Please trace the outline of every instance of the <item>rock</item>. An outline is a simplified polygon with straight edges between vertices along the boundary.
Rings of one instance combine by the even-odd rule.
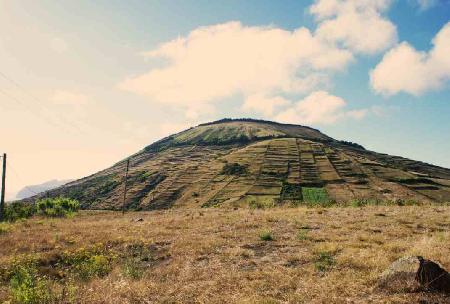
[[[407,256],[397,260],[388,267],[381,275],[378,281],[378,288],[384,291],[396,293],[403,292],[412,292],[417,290],[420,286],[416,279],[416,274],[420,267],[420,261],[418,257],[414,256]]]
[[[436,263],[419,256],[408,256],[399,259],[392,263],[389,268],[382,273],[378,281],[378,288],[384,291],[397,293],[402,292],[412,292],[420,290],[424,290],[445,293],[450,293],[450,274]]]
[[[450,274],[433,261],[427,260],[419,256],[418,258],[420,265],[416,275],[416,279],[424,289],[431,291],[446,293],[450,293]]]

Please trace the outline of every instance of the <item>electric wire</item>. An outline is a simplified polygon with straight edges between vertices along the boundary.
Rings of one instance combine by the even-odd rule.
[[[6,75],[2,72],[0,70],[0,76],[5,79],[11,83],[16,87],[25,95],[26,95],[35,101],[35,105],[36,104],[42,108],[48,110],[48,109],[42,101],[28,91],[21,85],[17,82]],[[63,119],[63,117],[57,117],[59,118],[57,123],[59,126],[64,125],[71,126],[69,127],[73,128],[80,133],[82,133],[82,131],[79,127],[74,124],[69,123],[70,120],[66,119]],[[24,106],[30,111],[30,109],[25,103],[20,101],[15,97],[8,94],[2,90],[1,90],[3,94],[4,95],[20,103]],[[46,121],[48,122],[48,118],[41,116],[43,115],[38,115]],[[55,125],[54,121],[52,125]]]

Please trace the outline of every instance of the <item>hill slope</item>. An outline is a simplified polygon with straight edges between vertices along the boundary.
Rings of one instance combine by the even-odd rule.
[[[355,199],[432,201],[439,202],[450,201],[450,170],[416,161],[368,151],[359,145],[335,140],[316,130],[308,127],[247,119],[235,120],[226,119],[195,127],[158,141],[130,157],[130,170],[127,184],[128,189],[125,207],[129,209],[144,210],[184,207],[241,206],[249,204],[280,204],[307,201],[334,201],[343,202]],[[107,209],[121,209],[126,161],[124,160],[107,169],[48,192],[49,196],[63,195],[79,199],[84,208]]]

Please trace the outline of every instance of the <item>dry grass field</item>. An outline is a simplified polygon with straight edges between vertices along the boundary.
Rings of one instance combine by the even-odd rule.
[[[386,206],[311,208],[275,208],[262,210],[240,209],[178,209],[148,212],[134,212],[82,211],[73,218],[52,219],[36,217],[0,227],[0,262],[1,272],[0,303],[13,303],[25,293],[39,303],[49,302],[64,303],[450,303],[450,298],[441,295],[419,292],[389,293],[376,288],[377,277],[397,258],[407,255],[420,255],[438,262],[446,269],[450,269],[450,206],[430,206]],[[18,270],[32,283],[17,278]]]

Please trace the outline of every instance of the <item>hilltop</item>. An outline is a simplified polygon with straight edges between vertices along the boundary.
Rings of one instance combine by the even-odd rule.
[[[130,169],[127,183],[128,189],[125,208],[135,210],[165,209],[175,207],[237,207],[251,205],[301,204],[305,202],[347,202],[353,200],[361,201],[444,202],[450,201],[450,170],[421,162],[366,150],[359,144],[336,140],[315,129],[305,126],[250,119],[225,119],[200,125],[162,139],[146,147],[130,157]],[[61,195],[79,199],[84,209],[121,209],[122,205],[126,159],[109,168],[82,179],[74,181],[56,189],[47,192],[48,197]]]

